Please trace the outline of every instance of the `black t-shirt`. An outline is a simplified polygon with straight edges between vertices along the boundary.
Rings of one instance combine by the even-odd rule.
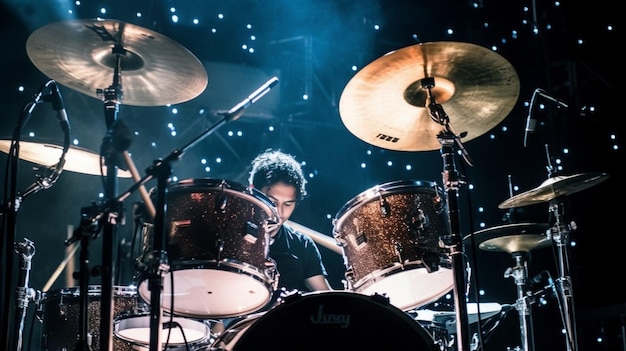
[[[305,279],[317,275],[328,275],[322,261],[319,249],[311,238],[286,225],[282,225],[277,234],[272,238],[268,256],[276,262],[276,267],[279,275],[278,286],[279,291],[282,288],[290,291],[295,289],[299,291],[308,292],[309,290],[305,284]]]

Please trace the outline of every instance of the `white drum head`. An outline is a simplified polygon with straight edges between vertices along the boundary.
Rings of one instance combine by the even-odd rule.
[[[241,316],[257,311],[266,305],[271,299],[271,291],[264,282],[237,271],[233,271],[210,269],[188,269],[178,270],[164,275],[163,282],[163,289],[161,297],[161,307],[168,312],[174,311],[178,315],[196,318],[203,318],[207,316],[224,318]],[[148,287],[148,279],[137,288],[143,300],[150,301],[151,293]],[[174,280],[174,307],[171,306],[172,298],[171,279],[173,274]]]
[[[391,304],[404,311],[419,307],[436,300],[441,297],[447,292],[453,289],[453,273],[451,269],[440,267],[438,270],[430,273],[424,268],[416,268],[383,276],[378,279],[374,279],[371,284],[359,288],[355,291],[368,295],[371,295],[375,293],[384,294],[389,298]]]

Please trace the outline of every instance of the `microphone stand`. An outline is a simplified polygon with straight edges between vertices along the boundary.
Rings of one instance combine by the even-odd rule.
[[[457,336],[459,340],[457,351],[470,351],[470,337],[467,304],[467,277],[465,257],[463,250],[463,239],[459,233],[460,229],[457,198],[459,187],[461,183],[454,161],[454,144],[459,147],[467,163],[471,165],[469,156],[460,141],[459,137],[452,132],[449,125],[449,119],[441,105],[437,104],[430,90],[435,86],[434,78],[427,77],[422,80],[422,87],[428,90],[428,108],[432,119],[445,127],[444,131],[440,132],[437,137],[442,146],[440,151],[443,161],[442,179],[447,199],[448,214],[450,234],[449,243],[446,243],[451,255],[454,280],[454,296]]]
[[[5,272],[2,276],[3,283],[0,285],[2,302],[0,330],[0,339],[3,345],[0,349],[9,349],[15,345],[15,340],[12,340],[11,324],[9,320],[12,313],[12,306],[10,297],[12,293],[13,276],[12,271],[14,263],[12,250],[14,244],[17,214],[20,206],[20,197],[16,189],[19,160],[20,144],[19,144],[22,128],[30,118],[37,104],[42,101],[44,85],[38,92],[33,99],[24,106],[19,116],[17,125],[13,133],[12,143],[8,153],[8,169],[10,171],[6,180],[10,185],[6,188],[10,191],[4,195],[4,200],[2,206],[2,252],[0,253],[2,260],[0,266],[5,267]]]
[[[157,159],[151,167],[146,170],[147,175],[134,185],[125,193],[120,196],[121,201],[136,190],[140,189],[146,182],[157,177],[157,197],[155,206],[153,251],[144,255],[147,272],[148,285],[150,292],[150,351],[162,351],[161,335],[163,326],[161,322],[162,314],[162,306],[161,302],[163,282],[163,275],[169,271],[169,260],[166,249],[165,221],[167,210],[167,190],[171,172],[171,162],[179,160],[185,152],[224,124],[234,119],[232,115],[224,114],[224,116],[213,125],[181,149],[175,149],[164,159]]]
[[[265,95],[272,87],[278,83],[278,78],[273,77],[241,102],[228,111],[218,112],[222,117],[212,126],[195,138],[182,148],[173,150],[166,158],[155,160],[152,166],[146,170],[147,175],[136,183],[125,192],[119,195],[115,202],[120,203],[136,191],[140,191],[149,180],[157,177],[157,198],[155,207],[154,226],[153,251],[144,255],[147,273],[148,285],[150,292],[150,351],[162,351],[161,333],[163,326],[161,322],[162,314],[162,307],[161,302],[163,282],[163,275],[169,271],[169,261],[166,250],[165,220],[167,211],[167,190],[171,172],[171,163],[180,159],[186,151],[197,144],[210,134],[223,125],[240,117],[245,109]]]
[[[32,289],[27,288],[29,277],[32,241],[27,241],[23,244],[14,243],[17,214],[24,198],[43,189],[48,189],[56,182],[65,162],[65,156],[69,147],[69,123],[64,131],[66,144],[60,159],[51,175],[37,175],[38,179],[21,194],[16,189],[20,148],[20,138],[23,126],[27,124],[37,104],[44,102],[43,90],[56,83],[52,80],[48,80],[38,91],[34,98],[25,105],[20,114],[17,125],[13,133],[9,154],[9,170],[7,179],[9,194],[5,194],[2,211],[2,245],[0,245],[2,261],[1,266],[5,267],[5,274],[3,274],[0,296],[2,300],[0,331],[0,339],[4,345],[4,349],[9,349],[9,344],[19,351],[21,347],[22,322],[28,303],[28,299],[32,298],[34,293]],[[11,248],[12,246],[25,262],[21,268],[26,271],[20,274],[20,282],[25,286],[17,288],[17,297],[18,315],[16,315],[20,329],[12,331],[9,319],[12,312],[12,307],[10,303],[11,287],[13,283],[11,274],[13,265]],[[34,254],[34,246],[32,246],[32,254]],[[18,333],[17,337],[12,332]]]

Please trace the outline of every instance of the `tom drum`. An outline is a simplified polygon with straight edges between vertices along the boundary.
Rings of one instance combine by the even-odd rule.
[[[171,184],[168,189],[167,200],[167,213],[165,221],[166,249],[171,269],[163,277],[163,287],[161,302],[163,309],[176,315],[198,318],[220,318],[240,316],[256,311],[269,303],[277,283],[277,273],[275,263],[269,256],[269,237],[267,226],[277,221],[276,211],[271,201],[260,192],[231,181],[215,179],[188,179]],[[144,227],[143,252],[138,261],[139,282],[137,291],[144,300],[150,302],[149,274],[157,253],[153,252],[154,235],[153,224],[147,223]]]
[[[335,238],[343,249],[346,266],[346,282],[348,290],[369,295],[376,293],[385,294],[393,305],[405,311],[436,300],[452,289],[454,285],[451,260],[440,243],[449,233],[447,222],[447,209],[444,195],[434,182],[411,180],[404,180],[385,183],[366,190],[345,204],[333,221]]]

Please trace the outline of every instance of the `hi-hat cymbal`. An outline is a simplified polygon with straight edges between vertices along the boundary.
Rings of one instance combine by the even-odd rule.
[[[547,202],[561,196],[570,195],[593,186],[607,179],[609,175],[605,173],[582,173],[568,176],[557,176],[549,178],[538,187],[529,191],[516,195],[502,202],[498,207],[502,209],[526,206],[538,203]]]
[[[41,142],[43,143],[34,142],[20,141],[19,158],[23,160],[46,166],[52,166],[59,162],[63,150],[62,146],[53,143]],[[86,149],[75,146],[70,146],[66,155],[63,170],[93,175],[100,175],[100,164],[101,156]],[[0,151],[9,153],[11,146],[11,140],[0,140]],[[130,172],[119,169],[118,173],[118,177],[123,178],[129,178],[132,176]],[[102,169],[103,174],[107,175],[107,169],[104,165]]]
[[[440,104],[449,119],[449,127],[456,134],[467,133],[462,142],[471,140],[490,130],[504,119],[513,108],[518,98],[520,88],[518,75],[510,63],[492,50],[473,44],[458,42],[434,42],[419,44],[395,50],[368,64],[351,79],[343,90],[339,104],[340,115],[348,130],[367,143],[387,149],[402,151],[427,151],[442,148],[437,136],[445,129],[444,125],[432,119],[427,107],[428,91],[421,86],[425,78],[434,78],[434,86],[431,90],[435,103]]]
[[[546,234],[549,225],[541,223],[518,223],[516,224],[508,224],[482,230],[476,232],[465,237],[463,242],[468,243],[475,242],[481,250],[513,253],[518,252],[528,252],[534,249],[549,246],[552,240]]]
[[[29,36],[26,46],[28,56],[38,69],[56,81],[84,94],[101,99],[97,89],[106,89],[120,82],[122,93],[121,104],[141,106],[160,106],[185,102],[198,96],[206,87],[208,83],[207,73],[200,61],[188,50],[168,37],[141,27],[115,20],[86,19],[62,21],[43,26]],[[114,79],[118,55],[120,59],[119,81]]]

